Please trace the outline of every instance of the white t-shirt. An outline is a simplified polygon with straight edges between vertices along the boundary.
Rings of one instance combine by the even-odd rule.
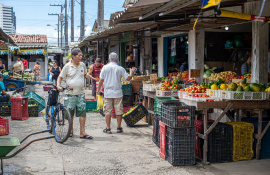
[[[73,90],[66,90],[66,94],[75,95],[80,95],[85,93],[85,92],[84,84],[85,76],[87,73],[86,67],[84,63],[80,62],[80,64],[77,69],[71,62],[68,62],[63,68],[59,76],[66,80],[66,84],[69,88],[73,88]]]
[[[123,97],[121,80],[122,76],[125,80],[127,79],[129,75],[125,70],[123,67],[116,65],[118,64],[114,62],[110,62],[102,68],[100,75],[100,79],[104,79],[104,98],[118,98]]]

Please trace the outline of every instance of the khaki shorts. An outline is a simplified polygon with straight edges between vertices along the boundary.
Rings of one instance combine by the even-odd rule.
[[[123,108],[122,97],[118,98],[104,98],[103,114],[104,113],[106,115],[111,115],[111,113],[114,106],[115,112],[115,114],[118,115],[123,115]]]

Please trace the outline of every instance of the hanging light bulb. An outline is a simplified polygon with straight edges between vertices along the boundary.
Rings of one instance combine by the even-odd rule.
[[[226,31],[230,29],[229,28],[228,26],[225,26],[225,29]]]

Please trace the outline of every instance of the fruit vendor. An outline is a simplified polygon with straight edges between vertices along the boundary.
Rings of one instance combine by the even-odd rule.
[[[90,66],[89,71],[87,75],[89,78],[93,80],[92,87],[92,95],[96,100],[96,82],[100,81],[98,80],[100,75],[101,69],[102,69],[104,65],[101,62],[101,58],[97,58],[95,61],[95,63]]]
[[[251,55],[249,55],[248,59],[241,67],[241,74],[244,75],[245,73],[249,73],[251,70]]]
[[[12,96],[12,95],[7,94],[5,90],[5,85],[4,87],[3,78],[4,80],[3,74],[0,74],[0,87],[1,91],[0,102],[9,102],[11,100]]]
[[[61,83],[64,78],[66,81],[66,85],[71,89],[68,89],[65,93],[64,104],[68,109],[71,115],[72,119],[72,126],[70,136],[71,138],[73,135],[73,124],[74,116],[79,117],[80,127],[80,138],[83,139],[93,139],[93,137],[87,134],[85,130],[86,114],[85,90],[84,86],[84,82],[87,72],[87,70],[85,64],[81,62],[82,60],[82,53],[80,49],[73,49],[71,53],[72,57],[72,61],[66,64],[60,74],[57,80],[57,90],[62,91]]]
[[[109,56],[109,63],[102,68],[100,75],[100,81],[98,87],[98,94],[100,94],[101,87],[102,87],[104,83],[104,102],[103,111],[105,115],[107,127],[103,130],[104,133],[111,134],[111,130],[110,126],[111,122],[111,115],[113,107],[114,107],[117,118],[117,133],[121,133],[124,131],[123,130],[121,126],[123,111],[123,105],[122,100],[123,96],[122,89],[121,78],[123,77],[126,81],[130,81],[133,75],[136,71],[136,69],[134,66],[131,70],[130,68],[129,75],[124,68],[118,65],[117,66],[118,60],[118,55],[114,52],[112,52]]]
[[[183,72],[188,70],[188,65],[187,61],[184,61],[180,67],[180,71]]]
[[[28,61],[23,58],[21,58],[24,68],[24,70],[28,68]]]

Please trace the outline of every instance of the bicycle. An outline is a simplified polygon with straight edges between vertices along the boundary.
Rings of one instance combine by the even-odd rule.
[[[62,104],[60,102],[59,91],[58,91],[56,86],[53,86],[48,92],[48,103],[47,101],[45,112],[46,110],[46,118],[45,120],[47,124],[48,130],[50,130],[50,133],[53,133],[55,137],[56,142],[60,143],[64,143],[69,137],[71,132],[72,122],[71,116],[68,109]],[[63,92],[67,89],[69,88],[68,87],[64,88],[63,87]],[[57,98],[57,100],[53,99],[51,98]],[[53,104],[52,101],[56,101]]]

